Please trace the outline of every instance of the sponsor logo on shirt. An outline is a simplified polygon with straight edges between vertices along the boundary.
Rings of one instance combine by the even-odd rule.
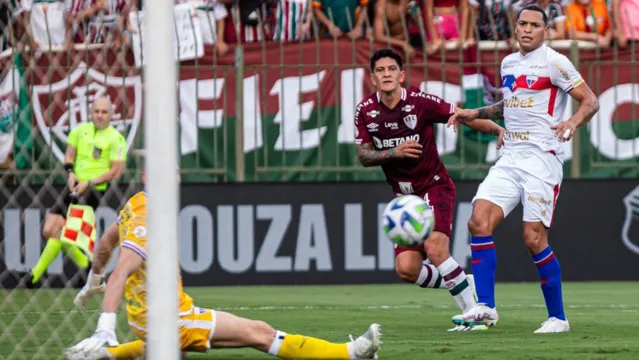
[[[533,97],[529,97],[528,99],[519,99],[518,97],[514,96],[514,97],[504,100],[504,107],[511,108],[532,108],[534,105],[534,101]]]
[[[405,105],[402,109],[402,111],[406,112],[410,112],[414,109],[414,105]]]
[[[415,141],[419,142],[420,138],[419,134],[409,135],[410,136],[401,137],[386,139],[380,139],[376,137],[373,137],[373,141],[377,149],[382,149],[393,148],[407,141]]]
[[[530,140],[530,133],[529,131],[517,132],[512,132],[506,131],[504,135],[504,140],[509,141],[526,141]]]
[[[368,111],[367,116],[368,116],[372,118],[375,118],[378,114],[379,116],[380,112],[376,110],[373,110],[369,112]]]

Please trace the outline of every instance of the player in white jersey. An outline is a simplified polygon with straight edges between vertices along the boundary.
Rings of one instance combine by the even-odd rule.
[[[563,175],[563,158],[562,143],[571,139],[576,129],[586,124],[598,110],[597,98],[567,58],[545,45],[544,40],[548,37],[547,16],[538,5],[525,6],[517,15],[516,30],[520,50],[504,59],[501,66],[503,100],[494,105],[478,109],[460,111],[450,118],[448,126],[469,122],[475,118],[492,119],[504,119],[506,131],[502,155],[481,184],[473,201],[473,213],[468,224],[471,235],[472,270],[475,278],[478,300],[478,305],[453,321],[461,323],[472,321],[495,325],[498,320],[494,294],[496,255],[492,234],[496,227],[520,202],[523,206],[523,235],[525,244],[532,256],[540,277],[542,290],[548,311],[548,318],[535,333],[569,332],[570,328],[564,312],[561,287],[561,268],[548,243],[548,230],[551,225]],[[580,102],[577,111],[566,121],[562,119],[569,96]]]

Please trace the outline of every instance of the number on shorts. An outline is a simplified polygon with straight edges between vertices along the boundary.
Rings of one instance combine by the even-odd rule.
[[[428,193],[426,193],[423,198],[428,206],[432,211],[434,211],[434,207],[430,204],[430,202],[429,198]]]

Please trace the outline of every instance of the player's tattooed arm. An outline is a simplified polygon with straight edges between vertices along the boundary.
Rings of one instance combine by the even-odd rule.
[[[504,104],[503,100],[490,106],[482,107],[477,109],[477,119],[481,119],[500,120],[504,119]]]
[[[113,223],[102,236],[98,242],[97,246],[95,250],[92,265],[92,269],[95,274],[103,274],[104,269],[110,259],[111,255],[113,251],[117,246],[119,242],[118,225],[117,223]]]
[[[356,145],[358,157],[362,165],[366,167],[380,165],[384,164],[396,157],[396,149],[389,149],[381,151],[374,150],[372,143],[365,143],[363,144]]]
[[[494,135],[498,136],[504,129],[496,123],[491,120],[483,119],[479,118],[472,121],[466,123],[465,125],[471,128],[476,131],[482,132],[482,133]]]
[[[575,88],[569,93],[572,98],[578,101],[579,105],[576,111],[570,119],[573,121],[576,127],[580,127],[588,123],[592,119],[599,109],[599,105],[598,98],[585,82]]]

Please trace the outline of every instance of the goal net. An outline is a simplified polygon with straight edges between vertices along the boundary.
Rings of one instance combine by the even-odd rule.
[[[67,174],[62,168],[68,132],[80,123],[90,121],[90,105],[97,96],[107,96],[113,101],[113,117],[111,122],[125,137],[129,152],[126,171],[116,186],[110,187],[96,213],[98,236],[116,219],[118,210],[131,195],[140,190],[139,171],[144,163],[134,155],[134,150],[142,147],[142,78],[131,52],[121,52],[112,42],[105,45],[75,44],[67,49],[53,44],[50,48],[41,42],[39,50],[29,45],[34,44],[20,26],[20,14],[13,16],[14,22],[4,30],[2,40],[5,45],[10,38],[22,46],[13,48],[3,47],[0,59],[0,342],[0,359],[63,359],[64,349],[91,335],[96,327],[101,296],[97,296],[83,310],[74,306],[73,299],[85,281],[88,270],[80,270],[66,257],[60,254],[34,288],[27,287],[25,276],[36,263],[46,243],[41,233],[47,211],[59,198]],[[119,311],[118,341],[123,342],[134,339],[127,330],[125,314]],[[112,271],[117,252],[108,267],[108,272]]]

